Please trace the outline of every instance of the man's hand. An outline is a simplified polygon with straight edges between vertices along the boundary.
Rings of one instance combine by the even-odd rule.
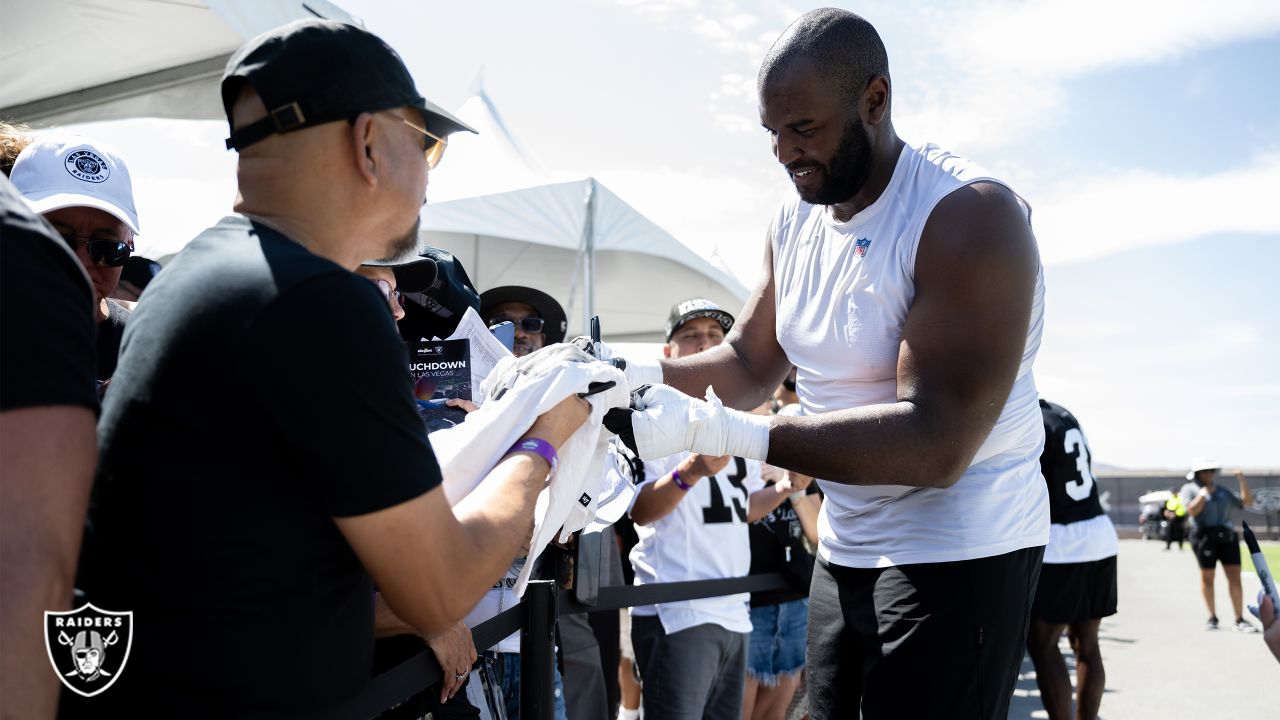
[[[1259,616],[1263,626],[1263,638],[1275,658],[1280,662],[1280,621],[1277,610],[1273,604],[1270,596],[1260,592],[1262,599],[1259,604]]]
[[[707,388],[707,400],[694,399],[666,385],[653,385],[636,390],[633,399],[634,409],[615,408],[606,415],[605,426],[617,435],[643,460],[648,461],[684,451],[716,456],[729,455],[765,461],[767,455],[771,418],[725,408],[711,388]]]
[[[478,407],[475,403],[469,400],[458,398],[451,398],[444,401],[447,406],[461,409],[468,414],[476,411]]]
[[[426,639],[443,672],[442,687],[440,702],[444,703],[460,689],[466,680],[467,674],[477,658],[477,653],[470,630],[464,623],[458,622],[453,627],[438,635]]]
[[[732,458],[732,455],[712,456],[694,453],[683,461],[679,470],[682,479],[691,484],[699,478],[714,476],[726,467]]]
[[[778,485],[783,486],[788,494],[806,491],[814,479],[810,476],[788,470],[783,470],[783,480]]]
[[[575,395],[570,395],[550,410],[538,417],[525,434],[524,438],[541,438],[559,449],[586,420],[590,412],[590,404],[585,400]]]

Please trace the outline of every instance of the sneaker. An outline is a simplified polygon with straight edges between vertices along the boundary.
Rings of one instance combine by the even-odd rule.
[[[1210,617],[1206,623],[1205,628],[1207,630],[1219,630],[1219,620],[1215,617]]]
[[[1257,627],[1242,619],[1238,619],[1233,625],[1233,629],[1237,632],[1244,633],[1258,633],[1259,631]]]

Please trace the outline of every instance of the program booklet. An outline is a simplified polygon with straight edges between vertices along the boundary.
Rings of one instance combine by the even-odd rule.
[[[422,341],[408,344],[410,359],[410,373],[414,383],[414,394],[421,413],[430,431],[453,426],[465,419],[465,411],[444,404],[447,399],[472,400],[472,380],[469,341],[465,339]]]

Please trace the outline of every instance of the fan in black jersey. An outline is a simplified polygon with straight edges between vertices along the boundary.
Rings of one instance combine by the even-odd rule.
[[[1051,528],[1033,608],[1027,648],[1035,667],[1043,704],[1051,720],[1096,717],[1105,685],[1105,673],[1098,644],[1099,619],[1116,613],[1117,597],[1116,562],[1118,543],[1114,527],[1102,508],[1091,466],[1091,452],[1078,420],[1062,406],[1040,399],[1045,431],[1045,445],[1041,458],[1041,469],[1049,490]],[[1057,644],[1064,630],[1068,630],[1076,657],[1078,713],[1071,714],[1072,694],[1068,671]]]

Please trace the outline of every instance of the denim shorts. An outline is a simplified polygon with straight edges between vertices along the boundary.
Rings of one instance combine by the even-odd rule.
[[[802,598],[780,604],[751,608],[750,615],[753,628],[749,640],[747,670],[752,678],[765,686],[776,686],[783,676],[796,674],[803,668],[805,660],[808,608],[808,598]]]

